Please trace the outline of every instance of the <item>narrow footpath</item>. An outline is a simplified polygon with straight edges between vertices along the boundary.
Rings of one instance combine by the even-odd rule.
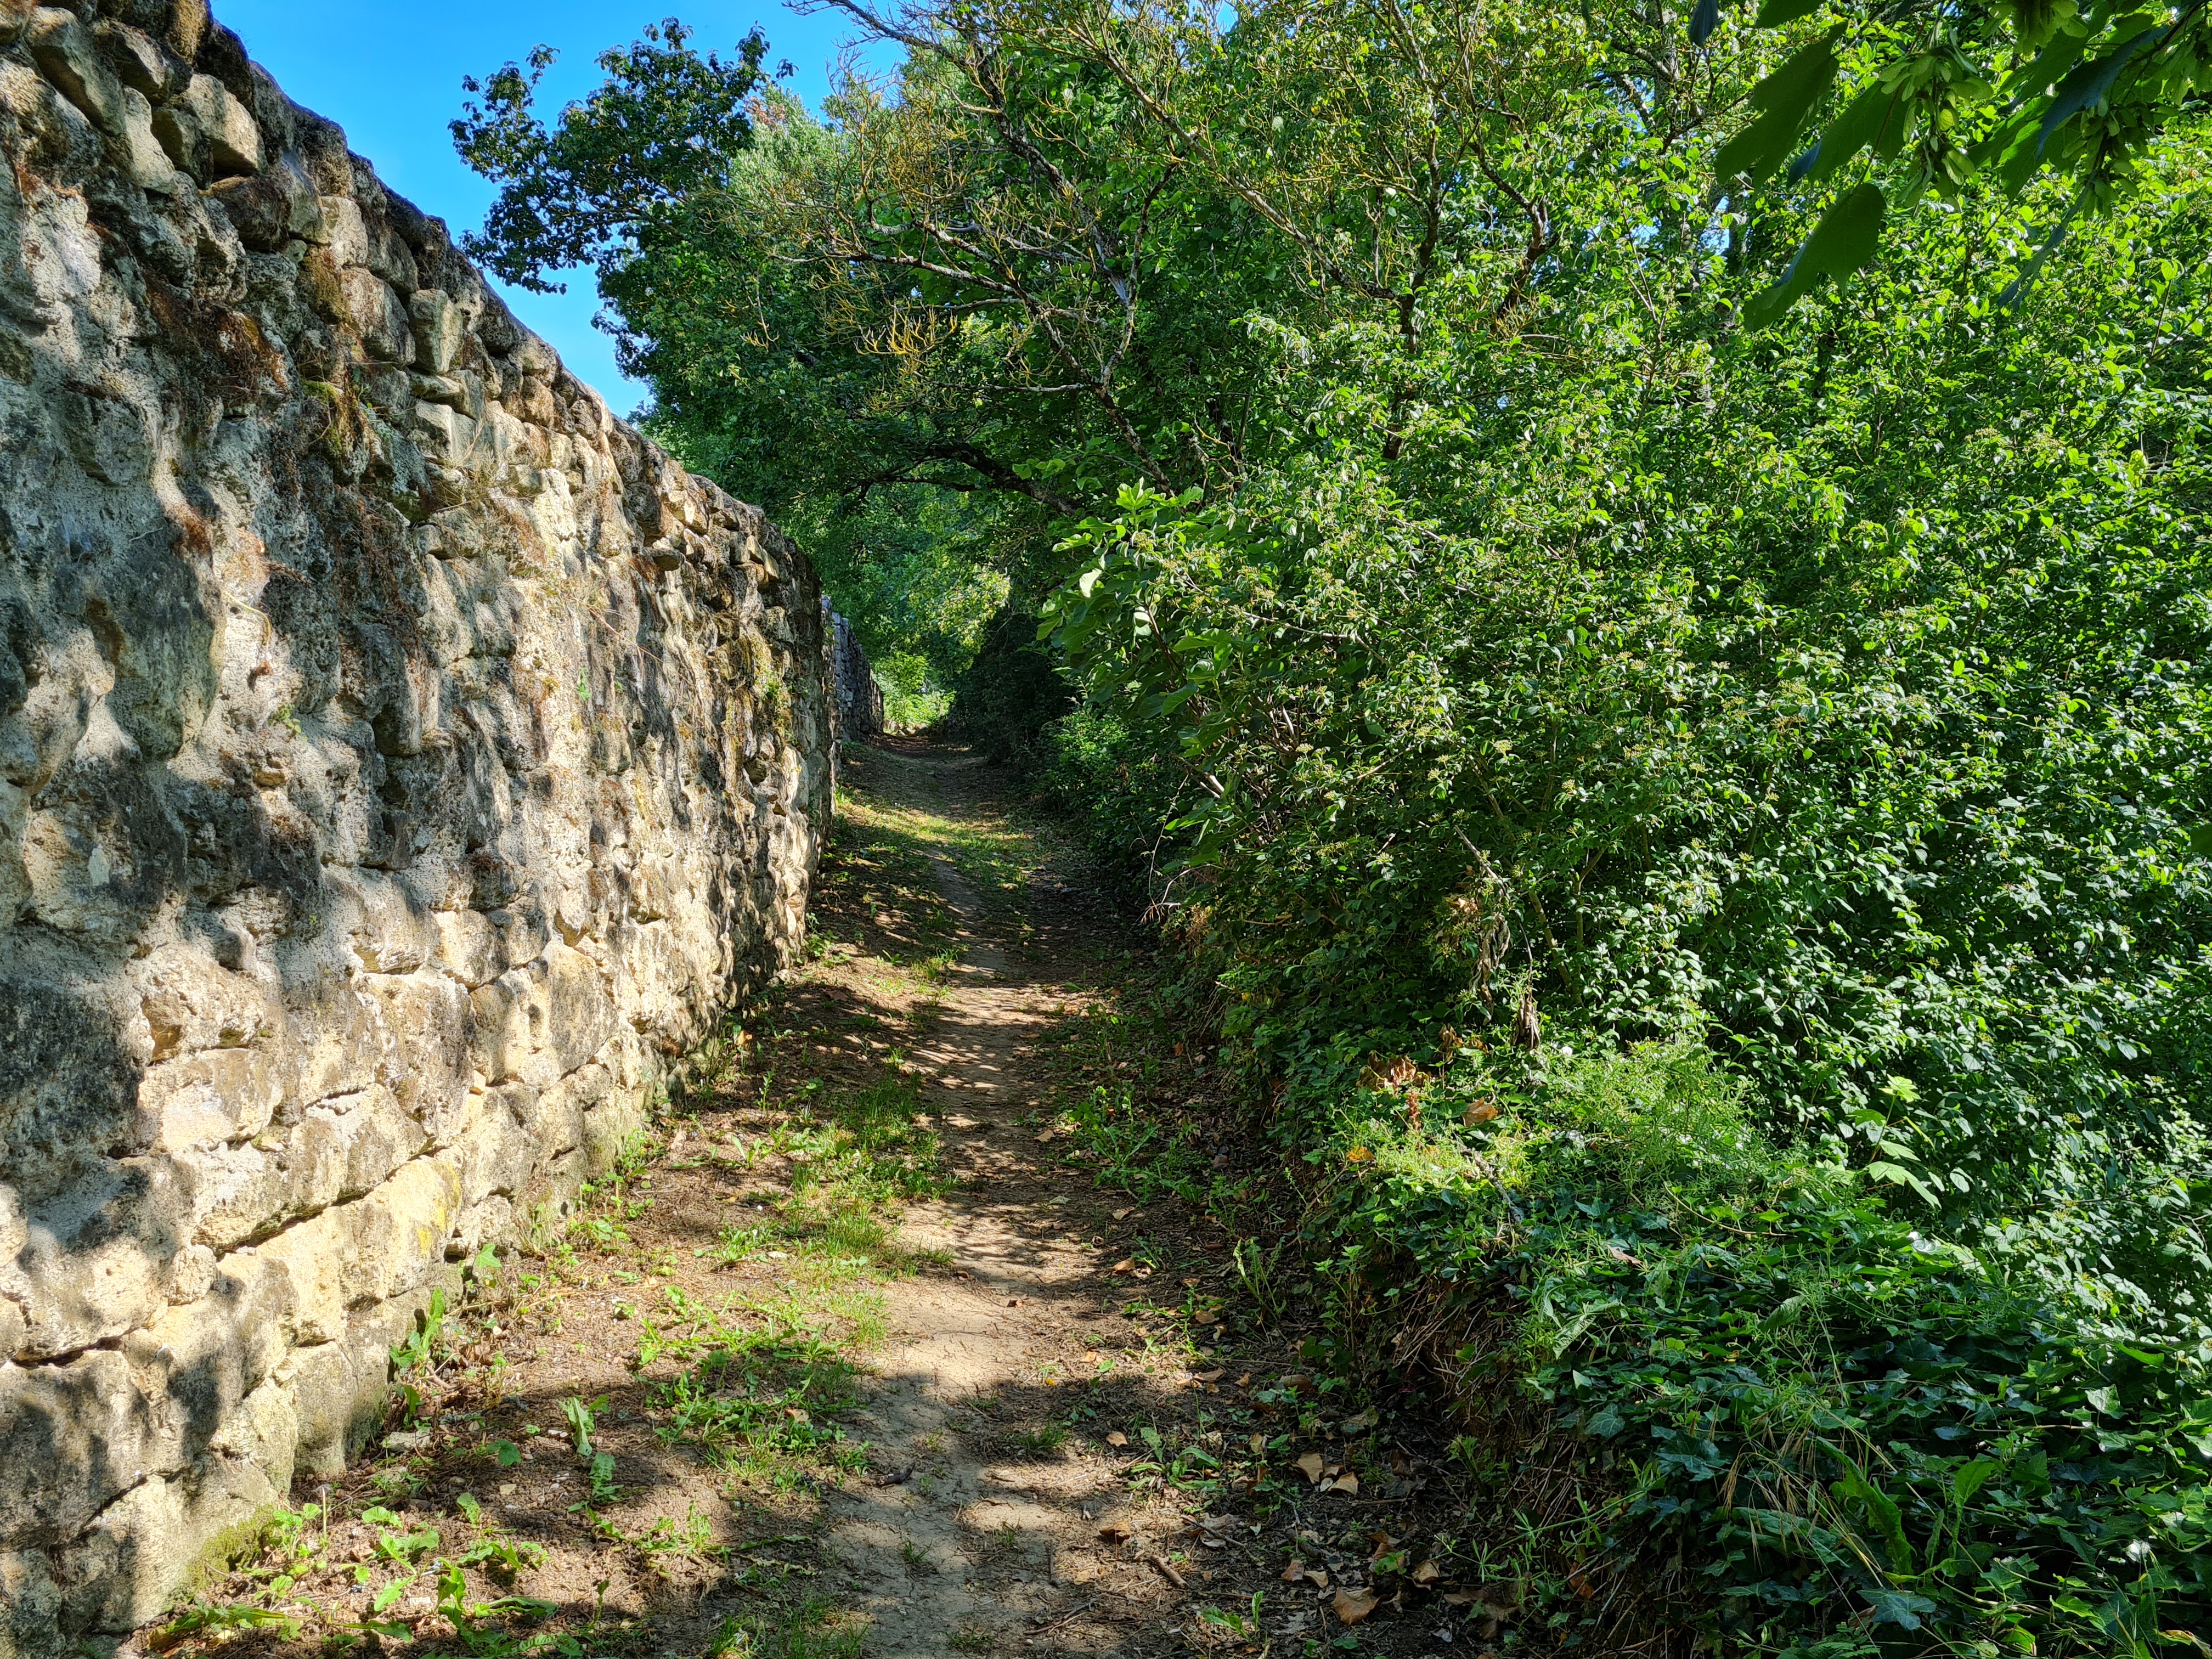
[[[1335,1413],[1298,1360],[1293,1288],[1277,1282],[1281,1180],[1217,1134],[1228,1115],[1205,1054],[1145,1013],[1144,962],[1125,921],[1045,826],[1015,817],[1001,777],[963,751],[898,741],[848,752],[837,830],[817,885],[807,957],[698,1059],[691,1079],[569,1215],[542,1214],[528,1249],[475,1264],[467,1295],[431,1311],[394,1358],[393,1410],[384,1432],[336,1486],[295,1488],[293,1510],[227,1542],[171,1621],[133,1638],[132,1651],[302,1656],[353,1646],[420,1655],[714,1656],[718,1659],[943,1659],[954,1654],[1427,1653],[1498,1627],[1433,1564],[1413,1578],[1437,1593],[1384,1603],[1366,1585],[1454,1547],[1411,1538],[1434,1467]]]

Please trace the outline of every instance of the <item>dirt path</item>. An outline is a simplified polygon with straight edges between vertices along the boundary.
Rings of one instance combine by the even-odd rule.
[[[924,1043],[914,1054],[942,1105],[951,1192],[907,1212],[902,1237],[915,1249],[939,1254],[950,1272],[902,1280],[887,1291],[894,1336],[871,1365],[866,1412],[894,1465],[880,1484],[838,1496],[830,1547],[853,1569],[874,1632],[867,1650],[888,1659],[920,1659],[991,1645],[1018,1626],[1051,1627],[1054,1651],[1112,1650],[1120,1645],[1110,1616],[1087,1620],[1120,1563],[1098,1553],[1098,1522],[1120,1495],[1120,1481],[1106,1460],[1065,1456],[1049,1428],[989,1434],[992,1419],[1023,1419],[1027,1398],[1097,1371],[1098,1349],[1127,1346],[1110,1300],[1101,1307],[1101,1252],[1073,1230],[1112,1227],[1097,1194],[1038,1159],[1036,1125],[1057,1080],[1038,1040],[1085,995],[1051,957],[1022,963],[1001,939],[989,908],[948,852],[930,848],[929,874],[955,919],[957,947]],[[971,761],[904,758],[904,784],[947,816],[961,814]]]
[[[813,955],[732,1031],[714,1065],[568,1218],[403,1354],[388,1431],[335,1489],[295,1492],[295,1515],[240,1543],[179,1622],[140,1640],[165,1651],[305,1655],[337,1638],[477,1656],[714,1655],[719,1659],[934,1659],[969,1652],[1135,1654],[1241,1650],[1322,1632],[1317,1589],[1279,1582],[1290,1553],[1359,1559],[1359,1528],[1323,1539],[1298,1518],[1308,1478],[1278,1479],[1322,1424],[1279,1374],[1272,1385],[1212,1353],[1235,1284],[1224,1236],[1195,1208],[1134,1179],[1149,1204],[1098,1178],[1118,1143],[1078,1127],[1072,1102],[1182,1098],[1206,1086],[1203,1057],[1133,1060],[1104,1039],[1128,938],[1108,904],[1029,827],[1010,821],[1000,782],[965,756],[912,746],[858,755],[814,904]],[[1206,1149],[1177,1142],[1144,1167],[1208,1180]],[[1239,1495],[1264,1497],[1271,1525],[1230,1518]],[[1239,1622],[1265,1586],[1268,1629]]]

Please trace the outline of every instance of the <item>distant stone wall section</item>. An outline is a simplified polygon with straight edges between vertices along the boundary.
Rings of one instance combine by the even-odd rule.
[[[435,222],[386,191],[333,125],[291,105],[198,0],[80,0],[69,10],[0,0],[0,1659],[58,1654],[158,1616],[209,1538],[341,1464],[382,1417],[390,1347],[468,1255],[564,1205],[612,1156],[675,1066],[794,945],[830,802],[834,690],[818,586],[808,564],[756,511],[687,474],[622,422],[490,294]]]
[[[823,601],[825,622],[830,631],[831,676],[838,713],[838,728],[842,736],[865,739],[884,733],[884,698],[869,660],[844,617],[830,610],[826,597]]]

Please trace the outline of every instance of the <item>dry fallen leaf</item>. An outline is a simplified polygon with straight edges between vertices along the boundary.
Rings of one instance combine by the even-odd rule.
[[[1281,1581],[1286,1583],[1297,1583],[1304,1575],[1306,1571],[1304,1562],[1294,1559],[1281,1575]]]
[[[1135,1212],[1134,1206],[1125,1206],[1112,1212],[1112,1219],[1118,1222],[1126,1218]]]
[[[1194,1323],[1201,1326],[1211,1326],[1219,1322],[1219,1315],[1212,1310],[1202,1310],[1194,1315]]]
[[[1473,1600],[1472,1595],[1463,1592],[1453,1592],[1443,1595],[1441,1599],[1445,1604],[1456,1607],[1468,1605]]]
[[[1116,1448],[1125,1448],[1128,1443],[1127,1437],[1122,1431],[1115,1431],[1109,1433],[1105,1437],[1107,1445]]]
[[[1347,1471],[1338,1478],[1334,1484],[1333,1490],[1356,1496],[1359,1489],[1359,1483],[1357,1474]]]
[[[1123,1541],[1132,1536],[1133,1529],[1128,1522],[1119,1520],[1113,1520],[1102,1524],[1097,1529],[1097,1535],[1101,1538],[1111,1541]]]
[[[1208,1371],[1192,1374],[1191,1381],[1203,1383],[1218,1381],[1224,1373],[1223,1369],[1218,1368]]]
[[[1247,1372],[1239,1378],[1236,1386],[1242,1388],[1249,1386],[1251,1381],[1251,1373]]]
[[[1324,1466],[1324,1461],[1319,1453],[1309,1452],[1297,1460],[1296,1467],[1307,1474],[1310,1483],[1317,1483],[1322,1480]]]
[[[1111,1272],[1117,1274],[1130,1272],[1134,1268],[1135,1265],[1133,1258],[1126,1258],[1113,1265]]]
[[[1261,1454],[1265,1451],[1266,1439],[1265,1435],[1255,1433],[1251,1437],[1249,1443],[1250,1451],[1256,1456]]]
[[[1326,1569],[1312,1566],[1306,1571],[1307,1580],[1323,1590],[1328,1587],[1329,1578]]]
[[[1370,1560],[1377,1559],[1389,1551],[1398,1540],[1384,1531],[1375,1531],[1367,1535],[1372,1547]]]
[[[1462,1121],[1470,1125],[1479,1125],[1496,1119],[1499,1115],[1499,1109],[1495,1104],[1485,1100],[1469,1107],[1462,1115]]]
[[[1441,1571],[1432,1560],[1425,1560],[1414,1568],[1410,1577],[1415,1584],[1426,1585],[1436,1582],[1443,1577]]]
[[[1356,1589],[1340,1588],[1334,1600],[1334,1611],[1339,1620],[1347,1626],[1360,1624],[1371,1614],[1380,1601],[1371,1589]]]

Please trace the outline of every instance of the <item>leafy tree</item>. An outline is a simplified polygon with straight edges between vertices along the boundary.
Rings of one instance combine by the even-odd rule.
[[[588,99],[565,107],[550,129],[536,112],[536,90],[558,54],[540,44],[521,65],[512,62],[483,81],[465,77],[462,88],[483,101],[467,103],[450,130],[464,161],[501,186],[482,232],[464,238],[464,248],[508,281],[538,291],[560,291],[551,272],[588,264],[605,277],[653,244],[670,216],[692,192],[715,184],[751,137],[746,101],[762,84],[766,42],[757,28],[740,42],[734,62],[690,49],[691,31],[672,18],[628,48],[610,48],[597,59],[608,81]]]
[[[2202,3],[2145,6],[2116,0],[2005,0],[1997,4],[1878,6],[1813,0],[1759,0],[1753,27],[1779,32],[1796,47],[1748,93],[1753,118],[1716,154],[1718,187],[1740,199],[1786,167],[1789,182],[1833,192],[1827,208],[1777,281],[1750,308],[1754,324],[1771,323],[1825,277],[1844,278],[1873,261],[1889,208],[1911,206],[1929,192],[1952,198],[1974,178],[1989,178],[2014,197],[2044,173],[2070,175],[2072,186],[2010,298],[2032,281],[2078,214],[2111,210],[2136,190],[2153,146],[2172,120],[2197,107],[2212,66],[2212,15]],[[1719,0],[1699,0],[1687,27],[1692,46],[1706,46],[1722,24]]]

